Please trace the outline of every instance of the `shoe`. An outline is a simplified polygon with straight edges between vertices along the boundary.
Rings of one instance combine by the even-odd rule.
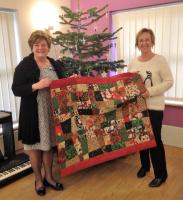
[[[137,173],[137,177],[140,178],[144,177],[145,175],[146,177],[146,173],[150,171],[142,167],[141,167]]]
[[[167,180],[165,179],[167,178],[162,179],[164,178],[155,178],[149,183],[149,187],[158,187]]]
[[[56,181],[55,185],[50,184],[45,178],[43,182],[44,184],[44,186],[49,186],[55,190],[59,191],[60,190],[64,190],[64,188],[62,184],[57,182]]]
[[[42,196],[44,196],[46,194],[46,190],[44,186],[40,187],[37,189],[36,186],[36,180],[35,183],[35,190],[37,194],[37,195]]]

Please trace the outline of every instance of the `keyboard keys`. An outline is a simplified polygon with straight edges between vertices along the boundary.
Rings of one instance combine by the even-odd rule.
[[[18,174],[25,170],[30,169],[31,167],[30,161],[27,162],[13,168],[0,173],[0,182],[12,176],[13,178],[13,176]]]

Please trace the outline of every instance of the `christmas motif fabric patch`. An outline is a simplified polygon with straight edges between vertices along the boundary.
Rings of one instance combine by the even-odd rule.
[[[135,73],[126,73],[110,77],[79,77],[67,78],[53,81],[50,87],[52,107],[56,137],[58,152],[58,158],[62,176],[68,175],[85,168],[132,153],[155,146],[155,142],[153,133],[149,118],[145,100],[141,95],[145,90],[144,85],[139,74]]]

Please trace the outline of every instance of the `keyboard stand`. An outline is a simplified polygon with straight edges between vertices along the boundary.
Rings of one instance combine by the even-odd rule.
[[[11,112],[5,111],[0,111],[0,124],[2,124],[3,144],[4,142],[4,158],[7,159],[5,158],[10,158],[14,156],[15,154],[15,146],[13,130],[12,116]]]

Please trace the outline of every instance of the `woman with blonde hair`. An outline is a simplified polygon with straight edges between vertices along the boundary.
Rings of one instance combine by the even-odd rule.
[[[142,94],[145,99],[146,97],[147,106],[149,113],[150,119],[156,142],[157,146],[153,148],[141,151],[140,153],[141,167],[137,173],[137,177],[141,178],[145,176],[148,171],[149,173],[150,167],[150,157],[152,162],[155,178],[149,183],[149,187],[158,187],[165,182],[168,176],[166,164],[166,161],[164,147],[161,138],[161,132],[163,116],[163,111],[165,107],[164,98],[164,92],[168,90],[173,84],[173,80],[171,71],[169,66],[166,60],[163,56],[153,53],[152,48],[155,44],[155,38],[154,34],[152,30],[147,28],[143,28],[137,33],[136,38],[136,47],[140,50],[141,54],[140,56],[133,59],[128,65],[129,71],[134,72],[139,72],[143,80],[146,87],[146,93]]]

